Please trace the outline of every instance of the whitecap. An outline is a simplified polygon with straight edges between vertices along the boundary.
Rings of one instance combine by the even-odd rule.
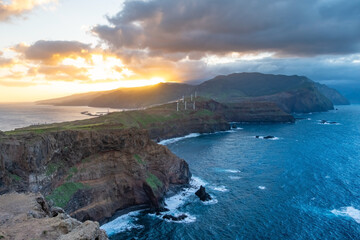
[[[240,170],[232,169],[223,169],[224,172],[233,173],[241,173],[241,171]]]
[[[225,192],[229,191],[226,187],[222,185],[223,186],[212,186],[211,189],[217,191],[221,192]]]
[[[267,188],[264,186],[259,186],[257,187],[261,190],[265,190]]]
[[[199,136],[202,134],[198,133],[191,133],[187,135],[182,137],[173,138],[160,141],[158,144],[162,145],[166,145],[174,143],[180,141],[184,139],[190,138],[194,138]]]
[[[201,202],[205,205],[213,205],[218,203],[218,201],[215,197],[211,195],[211,197],[212,199],[207,201],[203,201]]]
[[[185,136],[181,137],[172,138],[160,141],[160,142],[157,143],[161,145],[166,145],[174,143],[185,139],[198,137],[204,135],[222,134],[223,133],[233,133],[237,131],[237,130],[241,130],[244,128],[238,127],[225,131],[221,131],[210,133],[191,133]]]
[[[327,179],[329,179],[331,177],[328,175],[324,177]]]
[[[337,210],[338,209],[331,210],[331,213],[336,214],[334,215],[341,216],[351,218],[354,220],[358,223],[360,223],[360,210],[357,209],[351,206],[347,206],[349,207],[343,207]]]
[[[167,212],[164,214],[169,214],[175,217],[177,217],[183,214],[185,214],[187,217],[185,219],[178,221],[176,221],[168,219],[164,219],[163,216],[165,215],[161,214],[159,215],[153,214],[148,214],[149,216],[158,218],[159,219],[163,220],[167,222],[180,223],[192,223],[196,221],[196,217],[186,212],[186,213],[179,212],[173,213],[175,212]]]
[[[112,236],[112,235],[133,229],[140,229],[144,227],[144,226],[134,223],[134,222],[139,219],[137,217],[141,211],[141,210],[132,212],[129,213],[121,216],[101,226],[100,228],[106,231],[107,235]]]
[[[238,176],[237,176],[229,176],[229,178],[233,180],[238,180],[242,178]]]

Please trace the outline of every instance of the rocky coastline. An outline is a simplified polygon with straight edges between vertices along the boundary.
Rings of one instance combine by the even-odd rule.
[[[105,231],[101,230],[98,222],[89,221],[81,222],[71,217],[65,213],[63,209],[56,207],[51,207],[41,194],[31,193],[10,193],[8,194],[0,195],[0,239],[14,240],[23,239],[30,239],[47,240],[51,239],[64,240],[72,240],[76,239],[89,240],[107,240],[108,237]]]
[[[282,111],[275,104],[258,102],[254,103],[224,104],[211,100],[197,101],[197,110],[176,111],[173,103],[160,106],[146,110],[111,114],[93,119],[23,128],[13,131],[0,133],[0,193],[3,197],[16,192],[43,194],[50,205],[63,208],[68,215],[82,222],[91,221],[105,222],[115,214],[128,209],[141,208],[149,208],[156,212],[164,209],[163,202],[165,194],[170,190],[179,188],[189,183],[191,175],[188,165],[185,160],[178,158],[166,146],[158,145],[157,141],[170,138],[183,136],[192,133],[210,133],[229,130],[232,126],[229,122],[270,123],[281,123],[294,122],[293,116]]]

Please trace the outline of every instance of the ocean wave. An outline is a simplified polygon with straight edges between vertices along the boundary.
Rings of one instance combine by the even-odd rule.
[[[190,138],[194,138],[199,136],[202,134],[198,133],[193,133],[186,135],[186,136],[174,138],[163,140],[158,143],[158,144],[162,145],[166,145],[174,143],[180,141],[184,139]]]
[[[238,180],[242,178],[238,176],[237,176],[228,176],[229,178],[233,180]]]
[[[138,220],[137,216],[140,214],[141,210],[136,211],[126,214],[121,216],[112,221],[105,224],[101,226],[101,229],[105,230],[108,235],[111,236],[115,234],[131,230],[132,229],[140,229],[144,227],[144,226],[133,223],[137,220]]]
[[[218,203],[218,201],[214,196],[210,195],[212,199],[207,201],[205,201],[201,202],[205,205],[213,205]]]
[[[344,217],[351,218],[357,222],[358,223],[360,223],[360,210],[357,209],[351,206],[347,206],[349,207],[343,207],[339,209],[330,210],[332,211],[330,212],[338,216],[342,216]]]
[[[184,223],[191,223],[196,221],[196,217],[187,212],[182,212],[178,209],[190,200],[189,199],[193,196],[195,196],[195,192],[199,189],[201,185],[204,186],[208,185],[208,183],[200,178],[193,176],[189,182],[190,187],[182,189],[180,192],[173,196],[166,198],[165,201],[166,207],[169,211],[162,213],[158,215],[150,212],[147,216],[159,218],[167,222]],[[111,236],[115,234],[131,230],[132,229],[140,229],[144,227],[135,223],[138,219],[138,217],[142,210],[138,210],[121,216],[112,221],[105,224],[101,226],[101,229],[105,230],[108,235]],[[187,216],[184,220],[178,221],[174,221],[167,219],[163,219],[164,214],[169,214],[176,217],[184,214]],[[213,199],[203,203],[206,205],[216,204],[218,202],[216,198],[211,195]]]
[[[157,215],[158,214],[148,214],[149,216],[163,220],[167,222],[182,223],[192,223],[196,221],[196,217],[186,212],[185,213],[179,212],[173,213],[175,212],[167,212],[164,214],[169,214],[175,217],[179,217],[180,215],[185,214],[187,217],[185,219],[177,221],[172,220],[168,219],[164,219],[163,216],[165,215],[161,214]]]
[[[230,191],[226,188],[226,187],[222,185],[223,186],[211,186],[210,188],[215,191],[224,192]]]
[[[234,173],[241,173],[241,171],[236,169],[230,169],[216,168],[216,171],[219,172]]]
[[[264,186],[259,186],[257,187],[261,190],[265,190],[267,188]]]
[[[236,130],[241,130],[244,128],[238,127],[225,131],[221,131],[210,133],[191,133],[185,136],[181,137],[172,138],[160,141],[158,144],[162,145],[166,145],[170,144],[186,139],[191,138],[195,138],[201,136],[212,135],[216,134],[229,133],[234,133],[238,131]]]

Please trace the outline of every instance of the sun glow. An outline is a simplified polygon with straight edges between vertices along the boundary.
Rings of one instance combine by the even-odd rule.
[[[147,74],[140,74],[135,72],[123,63],[119,57],[101,52],[96,52],[92,53],[85,53],[81,56],[69,55],[65,57],[58,54],[52,55],[51,62],[41,63],[34,61],[12,61],[6,66],[0,67],[0,93],[0,102],[11,102],[32,101],[67,96],[72,94],[99,91],[104,91],[125,88],[140,87],[153,85],[168,81],[168,79],[173,79],[168,72],[163,71],[154,72]]]

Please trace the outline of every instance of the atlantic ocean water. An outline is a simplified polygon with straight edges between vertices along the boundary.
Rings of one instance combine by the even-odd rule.
[[[39,105],[32,103],[0,103],[0,131],[6,131],[13,130],[17,128],[25,127],[30,125],[43,124],[47,124],[51,123],[69,121],[87,119],[93,117],[81,114],[81,112],[87,111],[91,113],[113,111],[118,111],[114,109],[109,110],[108,108],[95,108],[84,106],[61,106]]]
[[[298,115],[302,119],[293,124],[255,125],[238,125],[237,129],[222,133],[202,135],[194,134],[186,137],[164,142],[173,152],[188,162],[193,176],[191,187],[183,189],[180,193],[166,200],[171,214],[176,215],[184,213],[189,217],[180,223],[164,220],[159,216],[140,211],[130,213],[122,216],[102,226],[113,239],[230,239],[360,239],[360,105],[338,106],[338,111]],[[200,185],[204,185],[214,199],[206,204],[202,202],[193,194]],[[257,135],[261,136],[274,135],[276,139],[266,139],[256,138]],[[332,124],[322,124],[321,120],[337,122]]]

